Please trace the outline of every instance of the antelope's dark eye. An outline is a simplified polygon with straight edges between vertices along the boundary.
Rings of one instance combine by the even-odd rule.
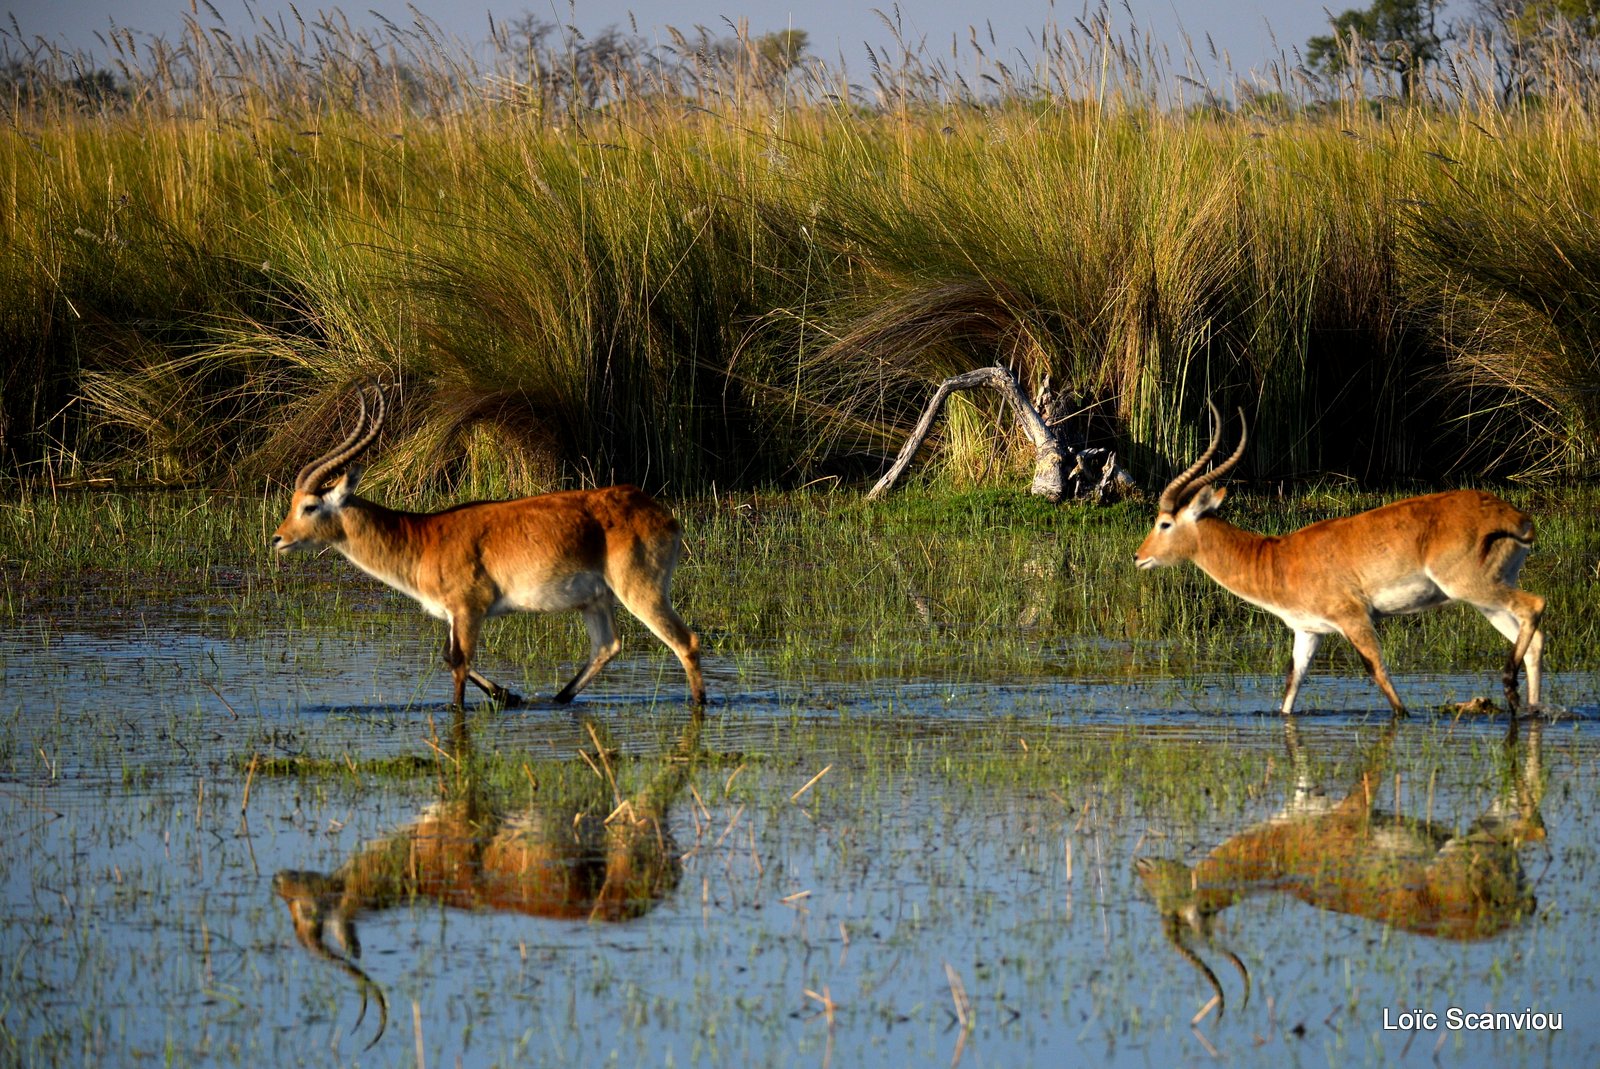
[[[314,501],[308,501],[303,505],[301,510],[303,515],[310,515],[316,512],[318,507],[318,502]]]
[[[1173,522],[1170,520],[1163,520],[1158,523],[1158,529],[1163,531],[1169,529],[1173,526]]]

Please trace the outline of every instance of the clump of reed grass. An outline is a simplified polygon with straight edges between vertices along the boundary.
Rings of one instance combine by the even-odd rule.
[[[1600,333],[1600,244],[1584,223],[1600,205],[1600,170],[1562,131],[1549,148],[1560,161],[1562,195],[1570,210],[1551,213],[1547,193],[1552,176],[1534,171],[1515,156],[1467,169],[1439,200],[1418,203],[1411,238],[1416,243],[1418,271],[1428,276],[1446,361],[1439,387],[1452,416],[1472,431],[1462,436],[1474,446],[1461,455],[1461,468],[1470,473],[1505,465],[1507,456],[1519,474],[1535,480],[1593,471],[1600,454],[1600,362],[1594,340]]]
[[[1152,484],[1197,451],[1207,395],[1250,410],[1253,474],[1274,479],[1331,471],[1371,480],[1474,474],[1591,474],[1595,425],[1584,234],[1593,169],[1575,151],[1595,130],[1583,42],[1569,40],[1506,95],[1490,43],[1471,38],[1399,101],[1369,97],[1359,79],[1320,80],[1283,66],[1218,86],[1191,50],[1177,56],[1124,32],[1104,7],[1072,26],[1049,25],[1028,57],[995,56],[978,40],[948,62],[907,41],[892,20],[866,85],[762,35],[678,35],[661,51],[616,32],[588,42],[533,20],[495,26],[483,60],[425,21],[360,29],[339,13],[237,31],[198,14],[174,43],[110,33],[106,65],[5,34],[7,131],[0,135],[0,281],[0,338],[17,358],[2,374],[0,469],[8,476],[207,483],[285,475],[339,432],[336,412],[354,384],[380,377],[401,387],[381,475],[401,489],[503,494],[622,479],[683,491],[876,475],[940,377],[982,363],[1007,362],[1031,391],[1050,383],[1074,437],[1115,447]],[[1015,433],[997,407],[962,397],[941,433],[937,476],[981,484],[1007,472]]]

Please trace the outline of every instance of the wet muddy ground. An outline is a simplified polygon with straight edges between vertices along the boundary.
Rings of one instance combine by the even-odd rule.
[[[1025,1065],[1324,1064],[1578,1065],[1600,1061],[1597,707],[1600,679],[1555,672],[1549,690],[1566,715],[1508,738],[1505,721],[1423,714],[1391,729],[1369,681],[1317,672],[1292,726],[1273,715],[1278,676],[1015,675],[989,680],[790,681],[757,658],[706,659],[713,704],[699,720],[681,702],[682,675],[664,652],[637,640],[573,706],[450,716],[433,628],[397,600],[392,628],[249,627],[202,611],[42,615],[0,636],[1,1028],[6,1062],[75,1065]],[[1423,706],[1485,691],[1490,677],[1400,674],[1401,695]],[[1494,1012],[1549,1015],[1520,1020],[1466,1016]]]

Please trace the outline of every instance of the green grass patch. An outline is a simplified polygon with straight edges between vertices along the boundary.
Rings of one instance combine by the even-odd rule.
[[[898,679],[1110,678],[1234,671],[1275,674],[1288,662],[1290,634],[1276,618],[1239,601],[1189,565],[1140,574],[1130,560],[1152,517],[1149,504],[1053,507],[1019,492],[938,493],[914,489],[874,503],[848,493],[752,493],[686,501],[675,508],[686,527],[686,553],[675,580],[675,599],[715,660],[737,665],[752,686],[764,678],[802,684]],[[280,630],[407,642],[432,672],[443,629],[405,598],[359,573],[335,554],[277,559],[264,545],[285,501],[195,494],[92,494],[28,495],[0,505],[0,618],[50,642],[51,619],[77,614],[121,626],[144,617],[186,620],[236,639]],[[1547,663],[1551,671],[1590,669],[1600,662],[1600,574],[1594,561],[1596,494],[1582,487],[1563,496],[1529,489],[1506,494],[1536,517],[1539,541],[1523,573],[1523,585],[1549,599]],[[1451,608],[1386,622],[1380,631],[1387,661],[1397,670],[1494,671],[1503,655],[1499,636],[1469,608]],[[530,665],[533,690],[551,685],[587,648],[575,614],[506,617],[486,631],[483,663]],[[1372,506],[1395,496],[1328,490],[1281,498],[1243,488],[1230,497],[1225,513],[1238,525],[1271,533]],[[653,637],[629,617],[621,622],[630,657],[663,655]],[[1349,673],[1362,671],[1345,643],[1329,642],[1324,655]]]

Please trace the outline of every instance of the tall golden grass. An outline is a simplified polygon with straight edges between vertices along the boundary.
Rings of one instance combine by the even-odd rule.
[[[341,407],[353,384],[377,378],[400,384],[382,473],[397,485],[499,494],[621,479],[676,491],[876,475],[941,376],[998,360],[1034,391],[1049,383],[1072,436],[1115,446],[1149,482],[1194,454],[1208,394],[1251,413],[1250,475],[1271,480],[1330,473],[1376,482],[1593,475],[1600,421],[1593,328],[1600,327],[1600,157],[1595,152],[1595,51],[1583,38],[1555,36],[1511,96],[1491,44],[1468,37],[1402,101],[1382,73],[1356,64],[1332,80],[1283,62],[1211,85],[1196,62],[1119,33],[1106,12],[1042,31],[1031,55],[876,53],[866,83],[756,37],[682,37],[655,51],[620,33],[589,41],[534,23],[497,27],[486,53],[447,39],[428,22],[363,30],[336,13],[315,22],[228,27],[208,12],[172,43],[111,34],[103,62],[6,36],[0,163],[0,468],[7,477],[205,483],[283,475],[339,434]],[[1009,463],[1012,428],[982,399],[955,404],[934,469],[963,482],[990,479]]]

